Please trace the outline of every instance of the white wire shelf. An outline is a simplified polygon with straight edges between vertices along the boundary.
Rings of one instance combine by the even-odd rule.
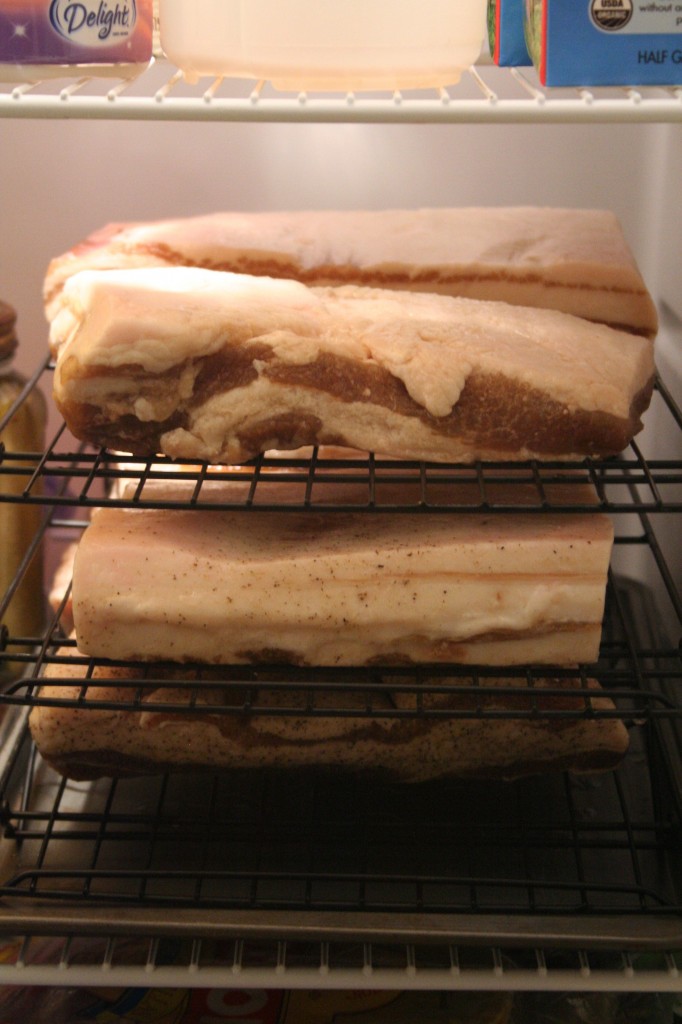
[[[267,82],[205,78],[195,85],[187,84],[180,72],[161,59],[132,81],[90,78],[56,80],[16,85],[0,84],[0,118],[189,121],[416,123],[682,123],[682,86],[666,88],[597,88],[549,89],[540,86],[534,69],[502,69],[483,63],[469,69],[456,86],[441,90],[332,94],[278,92]]]
[[[425,948],[410,944],[388,946],[359,941],[337,946],[325,941],[309,942],[304,946],[276,939],[253,942],[247,938],[221,941],[190,938],[180,944],[174,939],[171,956],[159,937],[76,936],[66,933],[52,937],[24,936],[7,945],[5,955],[9,961],[0,965],[0,984],[55,987],[176,988],[262,989],[267,988],[342,990],[488,992],[623,992],[676,993],[682,990],[682,976],[677,955],[668,951],[644,959],[626,952],[612,954],[609,963],[593,953],[579,951],[554,966],[541,948],[517,953],[495,947],[479,950],[444,943]]]

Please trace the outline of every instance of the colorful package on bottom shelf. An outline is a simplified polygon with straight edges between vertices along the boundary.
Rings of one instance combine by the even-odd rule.
[[[524,0],[488,0],[488,29],[490,53],[495,63],[500,67],[521,66],[530,66],[532,62],[527,48],[524,27]]]
[[[682,3],[656,0],[586,0],[580,5],[573,0],[525,0],[525,27],[528,47],[542,84],[550,86],[636,86],[673,85],[682,83]]]

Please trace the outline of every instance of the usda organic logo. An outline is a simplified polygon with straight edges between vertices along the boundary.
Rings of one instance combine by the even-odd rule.
[[[591,17],[598,28],[608,31],[617,31],[621,29],[631,20],[633,12],[633,0],[591,0]]]

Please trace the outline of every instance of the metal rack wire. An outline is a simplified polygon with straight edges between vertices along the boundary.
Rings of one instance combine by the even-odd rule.
[[[30,757],[23,786],[30,795],[26,805],[5,812],[5,828],[19,845],[22,865],[2,886],[2,895],[18,901],[79,903],[86,918],[89,906],[208,909],[325,913],[348,912],[397,915],[465,915],[513,917],[580,916],[582,929],[593,916],[639,918],[680,915],[682,905],[675,885],[673,861],[666,866],[664,853],[674,851],[679,820],[656,811],[650,795],[631,805],[628,801],[646,767],[634,757],[629,767],[597,782],[582,783],[562,777],[509,786],[448,784],[413,790],[322,776],[293,780],[272,775],[255,779],[251,774],[210,777],[199,790],[194,781],[169,775],[145,783],[110,780],[87,788],[55,778]],[[65,850],[76,846],[82,853],[64,866]]]

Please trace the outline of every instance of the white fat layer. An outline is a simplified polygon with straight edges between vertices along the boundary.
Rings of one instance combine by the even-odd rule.
[[[408,262],[417,266],[508,265],[530,268],[565,265],[565,273],[577,272],[580,265],[598,260],[603,268],[617,267],[619,271],[634,264],[615,216],[609,211],[522,207],[510,208],[475,208],[357,211],[313,211],[250,213],[227,212],[132,226],[125,233],[126,248],[168,246],[170,238],[174,249],[197,261],[209,256],[215,260],[222,255],[258,253],[287,258],[293,251],[302,269],[330,266],[399,267]]]

